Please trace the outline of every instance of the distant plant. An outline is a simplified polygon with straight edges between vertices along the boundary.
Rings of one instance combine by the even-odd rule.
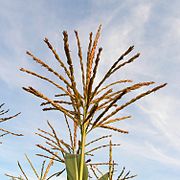
[[[77,41],[78,53],[80,65],[81,79],[82,83],[79,82],[80,78],[75,74],[75,70],[72,59],[68,41],[68,35],[66,31],[63,32],[64,49],[67,60],[67,64],[62,60],[53,46],[46,37],[44,41],[53,54],[61,69],[64,70],[65,75],[62,75],[45,62],[38,58],[29,51],[26,53],[37,63],[57,78],[62,85],[48,77],[23,68],[19,69],[23,72],[27,73],[45,81],[57,88],[59,94],[55,94],[55,99],[48,97],[43,93],[32,87],[22,88],[26,91],[44,100],[41,105],[43,107],[43,111],[50,111],[54,110],[62,112],[68,128],[69,136],[69,140],[59,138],[54,127],[48,122],[50,132],[38,128],[38,135],[46,140],[47,147],[40,144],[36,145],[50,155],[38,154],[37,155],[51,160],[53,155],[53,160],[63,164],[66,171],[68,180],[88,180],[86,179],[110,180],[115,179],[115,173],[119,180],[124,180],[136,177],[130,175],[130,171],[125,174],[125,168],[119,173],[119,177],[115,169],[116,163],[112,156],[112,148],[120,144],[114,144],[110,141],[106,144],[101,145],[91,148],[88,146],[103,139],[111,138],[111,135],[106,134],[101,137],[93,139],[91,142],[87,142],[87,136],[94,130],[101,128],[108,130],[126,134],[129,132],[111,124],[130,118],[132,116],[113,117],[118,113],[131,104],[145,96],[162,88],[166,85],[166,83],[155,87],[136,96],[125,103],[119,105],[118,100],[122,99],[127,94],[140,88],[154,84],[152,81],[144,82],[140,82],[118,89],[112,87],[115,85],[122,85],[128,83],[132,83],[132,80],[126,79],[121,79],[107,84],[107,80],[116,72],[120,69],[136,60],[140,56],[139,52],[128,59],[123,61],[133,50],[134,46],[129,47],[114,63],[107,71],[101,80],[96,85],[94,84],[97,73],[100,60],[100,56],[102,52],[102,48],[99,48],[96,53],[97,46],[100,35],[101,27],[100,25],[93,41],[93,36],[92,31],[90,34],[87,54],[86,67],[84,64],[81,46],[79,36],[77,31],[75,31],[75,36]],[[109,158],[108,162],[93,163],[89,157],[94,156],[97,149],[109,147]],[[102,174],[100,170],[101,165],[108,166],[108,171]],[[23,172],[21,179],[29,179]],[[51,92],[51,88],[47,88],[49,92]],[[43,178],[36,177],[39,179],[43,179]],[[81,86],[83,88],[77,88]]]
[[[12,116],[8,116],[8,118],[6,115],[9,111],[9,109],[6,110],[2,109],[5,104],[4,103],[0,105],[0,123],[4,123],[7,122],[7,121],[12,119],[19,115],[21,113],[18,113]],[[6,135],[10,134],[16,136],[24,136],[22,134],[18,134],[5,129],[0,127],[0,138],[1,138]],[[2,143],[0,140],[0,145]]]
[[[39,174],[37,169],[36,169],[31,161],[27,155],[25,155],[26,159],[28,162],[35,177],[39,180],[48,180],[54,176],[59,176],[63,171],[53,174],[49,176],[49,172],[54,163],[53,160],[54,162],[54,157],[51,158],[53,159],[51,159],[46,167],[45,166],[46,161],[43,161],[43,162],[40,169],[40,173]],[[6,176],[11,178],[12,180],[16,180],[16,179],[20,180],[24,180],[24,179],[28,180],[29,179],[24,170],[22,167],[22,166],[18,160],[18,166],[22,174],[23,175],[18,176],[18,177],[7,174],[5,174]]]

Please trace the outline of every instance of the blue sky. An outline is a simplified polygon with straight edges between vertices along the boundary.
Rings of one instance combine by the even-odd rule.
[[[89,0],[85,1],[55,0],[48,1],[42,0],[33,0],[29,1],[25,0],[1,0],[0,13],[0,85],[1,102],[6,102],[6,107],[11,109],[12,114],[20,111],[23,113],[16,120],[6,123],[3,127],[24,133],[25,137],[21,138],[7,136],[4,140],[4,142],[0,149],[0,180],[8,179],[2,174],[6,173],[19,174],[18,169],[16,164],[17,160],[25,164],[24,153],[28,154],[37,166],[41,159],[37,159],[34,154],[41,151],[34,146],[40,139],[33,134],[38,127],[46,128],[46,120],[51,120],[61,131],[63,124],[63,117],[59,114],[55,114],[42,112],[39,106],[40,102],[38,99],[24,92],[20,87],[31,85],[36,88],[40,88],[46,92],[47,86],[36,79],[20,72],[18,68],[23,67],[41,72],[41,69],[25,55],[26,50],[31,50],[40,57],[50,63],[54,62],[48,50],[43,42],[43,37],[48,37],[54,44],[61,54],[63,48],[62,37],[62,31],[66,29],[69,33],[72,52],[75,56],[76,51],[73,30],[75,29],[79,30],[83,47],[85,52],[87,45],[89,32],[96,30],[99,24],[103,24],[103,28],[99,46],[103,46],[103,53],[98,77],[100,78],[103,73],[105,68],[118,58],[121,53],[131,45],[135,45],[135,52],[141,52],[141,56],[138,61],[130,65],[121,72],[117,74],[118,77],[132,79],[136,82],[153,80],[159,84],[167,82],[168,86],[158,92],[147,97],[126,109],[126,113],[131,114],[133,118],[119,125],[123,128],[129,130],[129,135],[115,134],[113,140],[122,144],[120,148],[114,151],[114,157],[118,160],[120,167],[125,166],[133,172],[138,174],[137,180],[157,180],[161,179],[166,180],[172,179],[179,180],[180,174],[180,113],[179,109],[180,105],[180,83],[179,79],[180,75],[180,1],[176,0],[173,1],[167,0],[160,1],[156,0],[149,1],[143,0],[128,0],[124,1],[116,0]],[[93,136],[101,135],[99,132]],[[61,132],[64,136],[66,132]]]

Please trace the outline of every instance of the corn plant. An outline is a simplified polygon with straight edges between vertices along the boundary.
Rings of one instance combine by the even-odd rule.
[[[5,110],[4,111],[3,106],[5,105],[3,102],[0,106],[0,123],[4,123],[7,122],[7,121],[12,119],[18,116],[20,113],[14,114],[16,115],[9,116],[7,116],[9,117],[5,116],[9,111],[9,109]],[[6,129],[0,127],[0,138],[1,138],[6,135],[10,134],[16,136],[22,136],[22,134],[18,134],[10,131]],[[2,143],[1,141],[0,144]]]
[[[103,139],[108,139],[112,136],[106,134],[101,137],[95,138],[91,142],[87,142],[87,137],[94,131],[98,129],[104,129],[121,133],[126,134],[129,132],[114,125],[113,123],[128,119],[132,116],[116,116],[125,108],[138,100],[164,87],[166,83],[154,87],[134,97],[130,100],[120,105],[119,100],[124,99],[125,96],[135,90],[152,85],[154,82],[152,81],[133,83],[133,81],[128,79],[118,79],[115,81],[107,84],[107,80],[111,78],[116,72],[138,59],[141,53],[137,53],[128,58],[127,58],[132,52],[135,46],[130,46],[118,59],[114,61],[113,65],[109,67],[101,80],[95,86],[102,48],[97,48],[101,30],[101,25],[100,25],[93,39],[93,33],[89,33],[89,41],[87,51],[87,56],[84,61],[79,35],[75,30],[75,36],[77,43],[77,52],[79,59],[79,67],[81,74],[81,78],[75,78],[77,77],[73,63],[75,63],[72,58],[68,38],[68,33],[64,30],[63,35],[64,50],[66,57],[66,62],[62,60],[62,59],[50,41],[46,37],[44,40],[45,43],[54,56],[56,61],[59,63],[59,68],[64,71],[65,76],[58,72],[46,62],[37,57],[29,51],[26,52],[32,59],[35,62],[57,79],[55,80],[32,71],[24,68],[20,68],[21,71],[40,79],[43,80],[56,88],[58,93],[54,94],[54,98],[50,98],[44,93],[30,86],[22,88],[44,101],[41,104],[43,111],[59,111],[63,113],[67,126],[69,134],[69,141],[61,139],[57,134],[57,131],[49,121],[48,124],[50,132],[40,129],[39,128],[36,134],[45,139],[47,147],[40,144],[36,145],[50,155],[40,154],[36,155],[49,159],[53,156],[55,161],[64,164],[66,171],[68,180],[85,180],[93,178],[93,177],[100,180],[111,180],[115,178],[115,174],[117,174],[119,180],[125,180],[135,177],[135,175],[130,175],[130,170],[126,173],[124,167],[118,175],[115,169],[116,163],[113,159],[112,154],[112,148],[120,145],[118,144],[113,144],[109,139],[107,144],[102,144],[89,149],[90,145],[99,142]],[[106,162],[93,163],[89,157],[94,156],[97,149],[109,147],[109,160]],[[108,166],[109,170],[105,173],[101,172],[99,167],[103,165]],[[113,87],[118,85],[119,89]],[[60,151],[60,155],[56,153]]]
[[[57,177],[62,173],[63,173],[64,170],[60,172],[49,175],[49,172],[54,163],[54,155],[51,159],[47,165],[46,167],[46,161],[43,161],[42,165],[41,166],[39,174],[37,168],[35,168],[35,167],[30,159],[26,154],[25,156],[27,161],[32,171],[34,176],[39,180],[48,180],[55,176]],[[18,166],[22,174],[23,175],[17,176],[13,176],[9,174],[5,174],[6,176],[11,178],[13,180],[26,180],[30,179],[23,168],[19,161],[18,162]]]

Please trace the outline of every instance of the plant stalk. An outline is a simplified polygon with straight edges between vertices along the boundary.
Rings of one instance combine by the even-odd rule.
[[[83,180],[83,174],[84,168],[85,154],[85,149],[86,135],[86,128],[85,127],[86,123],[85,123],[82,128],[81,144],[81,150],[80,165],[80,169],[79,180]]]

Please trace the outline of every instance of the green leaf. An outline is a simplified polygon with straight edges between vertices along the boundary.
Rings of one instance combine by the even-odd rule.
[[[107,173],[105,174],[98,179],[99,180],[108,180],[109,178],[109,173]]]
[[[31,167],[31,168],[38,179],[39,179],[39,176],[34,166],[28,156],[25,154],[25,156],[27,160]]]
[[[67,180],[78,180],[78,171],[77,160],[77,156],[73,154],[66,153],[65,158],[66,169],[67,175]]]
[[[67,173],[67,180],[78,180],[78,171],[80,167],[80,155],[66,153],[65,156],[66,171]],[[86,164],[84,163],[83,179],[83,180],[87,180],[88,178],[88,169]]]

